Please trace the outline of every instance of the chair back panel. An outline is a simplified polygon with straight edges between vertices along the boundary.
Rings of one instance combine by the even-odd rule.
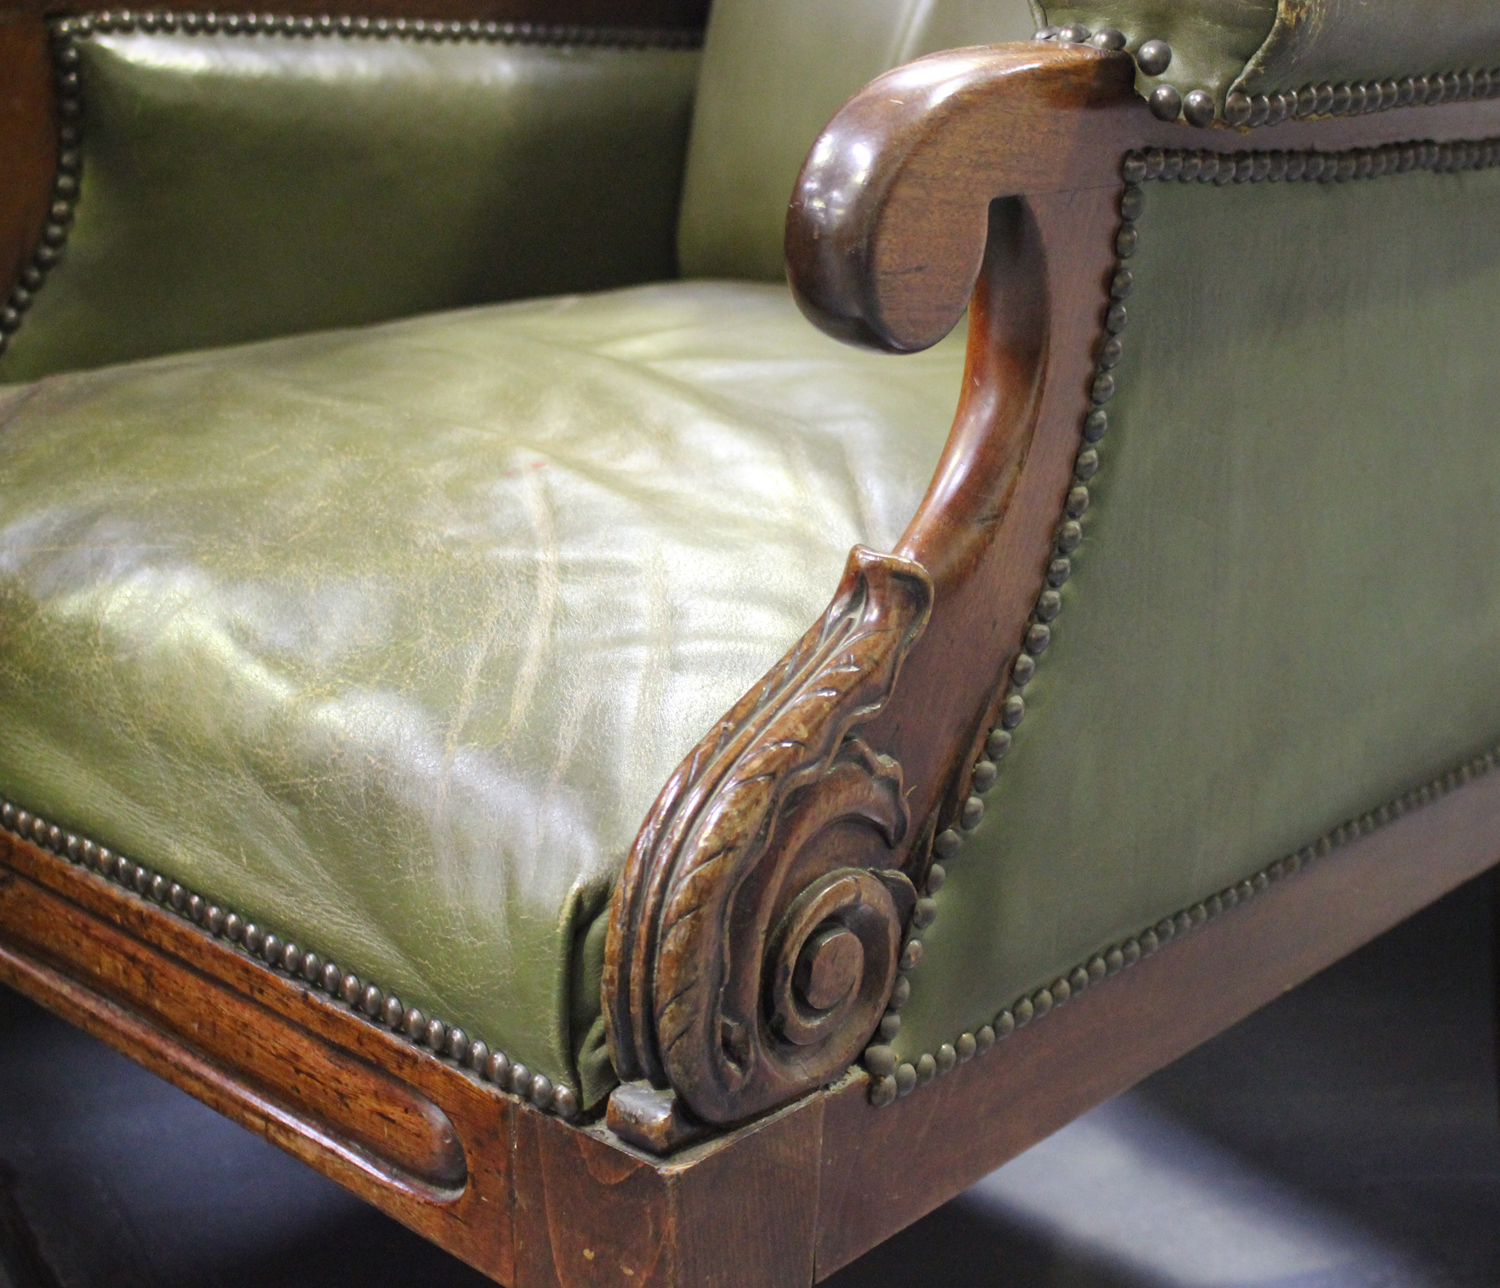
[[[716,0],[710,15],[693,124],[678,243],[682,271],[687,275],[782,280],[785,209],[801,162],[824,125],[841,104],[877,74],[939,49],[1030,38],[1037,26],[1027,0]]]
[[[675,222],[698,56],[692,32],[613,37],[575,30],[563,41],[536,30],[513,33],[402,24],[403,32],[100,31],[75,37],[81,105],[81,172],[67,241],[0,361],[0,383],[54,372],[518,297],[603,288],[673,276]]]

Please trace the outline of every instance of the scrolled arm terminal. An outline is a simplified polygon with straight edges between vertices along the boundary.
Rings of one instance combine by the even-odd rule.
[[[877,78],[841,108],[815,144],[797,180],[786,222],[787,261],[793,292],[804,313],[825,332],[846,341],[895,352],[917,352],[943,339],[962,315],[976,287],[986,244],[988,206],[994,198],[1113,183],[1117,173],[1107,150],[1088,144],[1099,116],[1139,102],[1133,93],[1134,62],[1128,54],[1038,43],[955,50],[923,58]]]

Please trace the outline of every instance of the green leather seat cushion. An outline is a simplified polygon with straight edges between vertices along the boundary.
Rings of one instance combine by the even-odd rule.
[[[945,438],[960,379],[962,337],[905,362],[851,350],[814,332],[780,286],[672,282],[599,295],[502,305],[59,376],[0,390],[0,791],[20,804],[125,853],[562,1082],[599,1094],[598,915],[642,817],[679,758],[823,610],[854,542],[889,548],[917,503]]]

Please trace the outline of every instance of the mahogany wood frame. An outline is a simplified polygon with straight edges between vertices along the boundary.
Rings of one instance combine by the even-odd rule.
[[[1490,774],[1342,849],[1125,971],[917,1093],[884,1109],[870,1105],[867,1075],[859,1070],[777,1112],[661,1160],[629,1146],[602,1127],[572,1127],[371,1025],[309,988],[272,972],[185,921],[27,842],[0,838],[0,979],[333,1179],[485,1273],[513,1288],[676,1288],[802,1288],[834,1272],[1066,1123],[1200,1044],[1500,859],[1500,775]],[[408,1168],[447,1154],[444,1120],[464,1153],[464,1183],[445,1187],[420,1180]],[[244,1061],[245,1033],[253,1035],[264,1057]],[[387,1124],[401,1139],[382,1152],[377,1136]]]
[[[969,370],[954,430],[927,497],[894,555],[857,552],[828,616],[687,761],[648,820],[615,906],[606,1008],[615,1048],[700,1118],[725,1124],[665,1159],[634,1147],[603,1125],[572,1126],[399,1039],[172,914],[22,839],[0,836],[0,978],[343,1184],[494,1278],[511,1285],[805,1285],[836,1270],[1001,1163],[1500,859],[1500,774],[1484,776],[1344,847],[1156,953],[914,1095],[878,1109],[836,1035],[817,1060],[728,1086],[714,1062],[712,1025],[687,1062],[670,1065],[652,993],[672,971],[702,972],[702,946],[658,923],[684,861],[711,895],[725,881],[701,857],[703,835],[719,836],[756,891],[755,913],[729,925],[755,959],[699,986],[715,1017],[734,1022],[745,968],[758,983],[768,945],[808,891],[902,922],[928,862],[935,828],[950,822],[1039,584],[1079,435],[1112,246],[1121,157],[1130,148],[1325,149],[1500,135],[1500,102],[1453,104],[1239,131],[1159,123],[1134,94],[1127,55],[1026,44],[936,56],[877,81],[839,113],[800,182],[788,239],[793,281],[805,309],[829,330],[895,350],[931,344],[973,299]],[[746,793],[745,755],[791,729],[811,750],[797,763],[759,761],[781,788]],[[7,103],[24,100],[39,133],[48,120],[48,88],[5,65]],[[0,37],[30,59],[34,10],[0,10]],[[857,195],[832,219],[812,198],[841,184]],[[992,222],[993,201],[1021,197],[1025,219]],[[854,141],[875,158],[854,183]]]

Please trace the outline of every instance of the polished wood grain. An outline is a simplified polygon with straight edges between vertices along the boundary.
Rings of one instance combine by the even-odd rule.
[[[916,816],[932,818],[931,833],[953,825],[967,790],[968,773],[1006,695],[1005,678],[1024,638],[1029,615],[1041,589],[1077,453],[1114,254],[1118,188],[1110,187],[996,203],[997,251],[990,252],[974,301],[965,381],[955,423],[931,484],[896,551],[929,569],[934,581],[934,605],[928,629],[914,647],[903,680],[868,733],[876,746],[909,767],[909,804]]]
[[[1346,847],[1099,985],[945,1077],[882,1110],[869,1104],[867,1076],[816,1060],[767,1080],[768,1051],[854,989],[849,922],[817,915],[825,885],[879,881],[900,919],[925,872],[935,831],[952,821],[1041,580],[1078,443],[1113,253],[1121,159],[1128,148],[1343,148],[1500,134],[1500,102],[1460,103],[1241,131],[1158,122],[1131,90],[1125,55],[1034,45],[938,55],[855,96],[811,154],[792,211],[790,274],[804,310],[839,335],[890,349],[921,348],[972,307],[968,368],[952,434],[926,497],[895,553],[856,555],[855,566],[888,586],[861,599],[841,585],[829,615],[705,741],[663,793],[615,904],[605,1005],[618,1065],[718,1129],[662,1159],[604,1129],[548,1118],[158,909],[22,841],[0,844],[0,976],[297,1155],[501,1281],[516,1284],[805,1284],[834,1270],[1057,1127],[1219,1031],[1500,858],[1500,774],[1478,780]],[[869,1015],[851,1004],[830,1037],[857,1050]],[[756,748],[778,757],[757,794],[740,795]],[[679,934],[662,914],[675,900],[681,921],[709,908],[708,931]],[[737,1130],[726,1125],[804,1091],[800,1099]],[[217,1007],[240,1024],[200,1018]]]
[[[1500,774],[1490,774],[1347,845],[1082,994],[944,1077],[885,1108],[873,1108],[861,1070],[764,1118],[661,1159],[632,1148],[602,1128],[570,1125],[490,1088],[290,981],[157,907],[23,841],[0,844],[0,978],[343,1184],[499,1281],[520,1288],[571,1288],[607,1284],[669,1288],[795,1288],[827,1276],[1033,1143],[1234,1023],[1500,859]],[[333,1057],[368,1063],[443,1110],[464,1145],[467,1177],[460,1193],[443,1192],[378,1164],[327,1123],[342,1086],[268,1090],[259,1061],[246,1068],[220,1025],[169,1026],[148,995],[162,988],[195,991],[200,1013],[254,1003],[265,1044],[289,1043],[295,1056],[317,1042]],[[45,961],[26,928],[55,914],[58,900],[133,942],[150,965],[125,970],[97,934],[61,963]],[[369,1136],[390,1111],[366,1101],[351,1108],[370,1119]]]
[[[662,1162],[627,1150],[607,1134],[582,1131],[533,1116],[519,1122],[514,1167],[516,1179],[517,1285],[521,1288],[591,1288],[597,1285],[661,1288],[711,1285],[715,1288],[804,1288],[813,1281],[820,1156],[822,1102],[815,1098]]]
[[[0,834],[0,979],[312,1166],[503,1283],[513,1280],[508,1143],[520,1102],[353,1014],[319,992],[274,972],[187,921],[29,843]]]
[[[37,15],[0,10],[0,306],[5,305],[35,247],[39,244],[51,201],[57,154],[57,126],[48,35],[44,22]]]
[[[930,347],[970,310],[968,360],[953,428],[924,500],[889,560],[930,583],[930,609],[874,628],[902,641],[898,656],[881,649],[830,651],[833,667],[788,677],[842,615],[849,575],[825,618],[687,757],[644,822],[614,899],[605,993],[612,1056],[622,1076],[677,1095],[646,1118],[618,1109],[611,1121],[640,1144],[664,1149],[693,1134],[691,1118],[725,1125],[827,1083],[837,1060],[780,1058],[796,1025],[771,1001],[785,984],[776,947],[779,918],[817,882],[897,874],[921,889],[936,835],[958,823],[974,765],[1005,697],[1005,682],[1043,583],[1080,442],[1112,274],[1125,152],[1168,144],[1223,150],[1366,146],[1406,138],[1472,137],[1500,127],[1500,102],[1456,104],[1327,121],[1299,121],[1248,132],[1157,121],[1134,91],[1134,63],[1127,54],[1038,42],[935,54],[878,78],[837,112],[808,155],[787,213],[787,269],[799,306],[829,334],[896,353]],[[847,829],[777,841],[780,802],[834,788],[846,739],[902,793],[899,826],[872,804],[858,840]],[[868,1041],[876,1016],[864,1004],[819,1017],[819,1050],[840,1055]],[[850,928],[833,915],[799,924],[797,944],[816,944]],[[885,959],[866,943],[870,975],[847,979],[839,997],[854,997]],[[849,796],[818,820],[843,823]]]
[[[1413,107],[1355,117],[1297,120],[1251,130],[1160,122],[1135,92],[1131,57],[1077,46],[1032,42],[935,54],[875,79],[837,113],[812,149],[795,187],[787,218],[788,275],[802,311],[829,334],[896,353],[921,349],[942,338],[971,307],[968,364],[954,426],[926,497],[895,551],[926,569],[935,583],[932,616],[888,702],[864,733],[872,746],[903,764],[913,818],[931,820],[928,835],[954,825],[967,795],[969,774],[1004,697],[1004,684],[1042,580],[1078,446],[1111,271],[1122,158],[1129,149],[1196,148],[1231,154],[1249,150],[1341,150],[1417,139],[1439,141],[1500,135],[1500,100]]]
[[[1119,162],[1128,149],[1195,148],[1222,152],[1369,147],[1391,142],[1485,137],[1500,130],[1500,99],[1408,107],[1358,116],[1298,119],[1253,129],[1218,126],[1204,129],[1157,119],[1134,91],[1134,63],[1129,54],[1049,42],[1024,42],[935,53],[878,77],[841,107],[810,151],[792,193],[786,232],[788,274],[799,304],[829,334],[896,353],[921,350],[946,335],[967,307],[979,273],[987,232],[985,212],[993,199],[1119,186]]]
[[[13,987],[340,1183],[497,1281],[521,1288],[555,1288],[612,1283],[648,1288],[711,1284],[729,1288],[791,1288],[811,1282],[819,1175],[821,1102],[814,1100],[703,1142],[664,1162],[631,1148],[603,1128],[573,1127],[364,1019],[311,987],[278,972],[157,905],[26,841],[0,833],[0,983]]]
[[[953,328],[973,295],[987,244],[989,203],[998,198],[1096,186],[1117,177],[1109,171],[1141,103],[1134,93],[1134,61],[1127,55],[1036,42],[948,52],[917,60],[877,78],[838,111],[814,145],[794,187],[786,224],[787,271],[800,306],[821,329],[840,338],[893,352],[912,352],[932,346]]]
[[[83,952],[99,964],[94,983],[102,996],[129,1000],[135,1018],[187,1048],[213,1053],[216,1060],[242,1072],[247,1085],[266,1103],[300,1107],[305,1120],[356,1165],[368,1167],[380,1178],[406,1179],[431,1188],[436,1197],[462,1188],[467,1178],[464,1151],[450,1120],[431,1100],[377,1065],[344,1052],[304,1026],[292,1023],[249,997],[221,989],[214,1007],[203,1006],[203,982],[190,971],[158,970],[156,950],[22,876],[8,874],[0,884],[0,914],[13,948],[35,963],[62,971]]]

